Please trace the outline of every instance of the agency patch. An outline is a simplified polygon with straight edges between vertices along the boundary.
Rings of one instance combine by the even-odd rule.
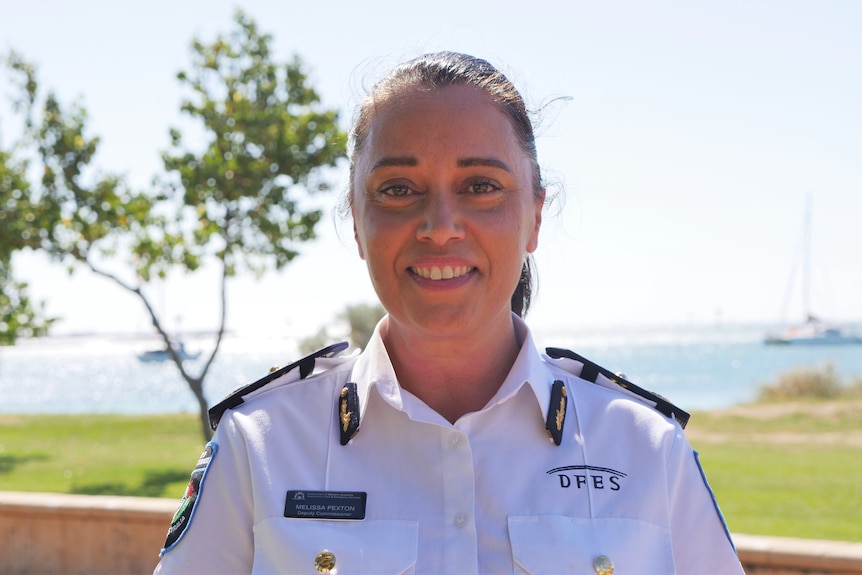
[[[189,483],[169,528],[165,544],[160,554],[162,556],[177,544],[189,526],[194,515],[195,509],[199,500],[208,468],[214,458],[217,451],[217,444],[213,442],[208,442],[191,475]]]

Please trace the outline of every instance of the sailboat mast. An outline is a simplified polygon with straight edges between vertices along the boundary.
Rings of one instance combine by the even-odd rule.
[[[810,305],[810,282],[811,264],[812,214],[812,202],[810,194],[806,199],[806,205],[803,236],[803,275],[802,280],[803,286],[803,310],[805,315],[806,321],[813,321]]]

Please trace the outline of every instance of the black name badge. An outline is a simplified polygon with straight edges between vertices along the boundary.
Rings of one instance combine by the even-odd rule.
[[[331,520],[363,520],[365,515],[367,492],[300,491],[291,489],[287,493],[284,516],[290,518],[322,519]]]

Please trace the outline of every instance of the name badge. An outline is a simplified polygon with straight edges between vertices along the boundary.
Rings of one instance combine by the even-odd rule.
[[[363,520],[365,515],[367,492],[298,491],[290,489],[287,493],[284,516],[290,518],[324,519],[331,520]]]

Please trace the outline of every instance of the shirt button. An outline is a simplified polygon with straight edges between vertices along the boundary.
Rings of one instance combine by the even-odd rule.
[[[455,517],[453,523],[457,528],[462,528],[468,523],[468,518],[466,514],[462,513],[458,513]]]
[[[314,566],[317,573],[326,574],[333,572],[336,563],[336,559],[334,554],[328,550],[324,550],[315,557]]]
[[[613,575],[614,571],[614,565],[610,558],[604,555],[600,555],[595,559],[594,566],[595,571],[599,575]]]
[[[452,435],[449,442],[450,443],[450,447],[454,449],[459,447],[461,443],[461,436],[456,434],[457,435]]]

